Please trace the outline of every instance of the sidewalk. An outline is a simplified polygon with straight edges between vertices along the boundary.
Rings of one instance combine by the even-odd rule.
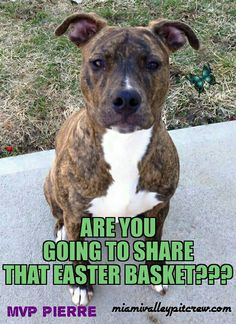
[[[218,264],[229,263],[236,267],[236,125],[236,121],[171,131],[170,133],[178,149],[181,165],[181,176],[179,186],[171,204],[171,209],[166,222],[163,238],[167,240],[194,240],[194,247],[195,263],[209,264],[214,263]],[[171,286],[165,297],[160,296],[148,287],[142,286],[96,286],[94,298],[92,302],[97,308],[97,317],[92,319],[66,318],[44,318],[39,315],[31,318],[7,318],[7,306],[24,305],[34,305],[40,310],[43,305],[71,305],[71,300],[68,288],[64,286],[53,286],[51,283],[47,286],[0,286],[0,323],[29,323],[33,324],[50,323],[91,323],[144,324],[171,323],[175,324],[198,323],[230,323],[236,323],[236,281],[232,278],[227,286],[202,284],[202,286]],[[47,173],[54,155],[53,150],[16,157],[0,159],[0,235],[1,241],[0,258],[2,263],[35,264],[42,263],[41,250],[43,241],[53,238],[53,228],[54,220],[44,199],[42,187],[44,178]],[[233,313],[174,313],[170,318],[164,313],[111,313],[112,306],[122,306],[122,302],[129,306],[138,306],[142,304],[152,306],[160,300],[163,306],[180,306],[180,303],[190,306],[231,306]],[[0,282],[4,282],[4,273],[0,270]]]

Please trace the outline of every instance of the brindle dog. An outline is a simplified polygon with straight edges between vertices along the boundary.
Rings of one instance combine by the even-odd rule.
[[[148,27],[117,28],[108,26],[105,20],[92,13],[75,13],[66,19],[56,30],[56,35],[60,36],[68,30],[68,38],[82,49],[83,63],[80,72],[80,82],[86,105],[68,119],[61,128],[56,139],[56,158],[44,184],[45,196],[57,221],[56,227],[57,239],[80,240],[80,226],[82,217],[127,217],[143,214],[147,217],[157,217],[158,229],[154,240],[161,240],[163,225],[168,212],[170,199],[173,195],[177,186],[179,177],[179,161],[175,147],[161,119],[161,111],[169,88],[169,55],[183,46],[187,40],[194,49],[199,49],[199,42],[193,30],[185,23],[161,19],[151,22]],[[72,299],[76,305],[86,305],[93,295],[92,285],[71,287]],[[160,285],[152,287],[163,295],[167,287]],[[149,267],[153,262],[147,262]]]

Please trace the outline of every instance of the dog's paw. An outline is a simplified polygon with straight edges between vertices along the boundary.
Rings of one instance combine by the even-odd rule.
[[[64,225],[63,227],[62,225],[61,230],[60,228],[57,232],[55,241],[57,242],[63,240],[67,240],[67,236],[66,233]]]
[[[82,288],[77,286],[70,286],[69,290],[71,294],[72,298],[72,302],[77,306],[81,305],[86,306],[91,300],[93,296],[93,290],[91,286],[89,287],[91,288],[86,287]]]
[[[151,285],[152,289],[153,289],[161,295],[165,295],[168,289],[168,285],[164,285],[160,284],[162,285]]]

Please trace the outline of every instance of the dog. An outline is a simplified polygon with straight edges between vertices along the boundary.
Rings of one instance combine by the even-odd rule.
[[[86,106],[70,116],[59,131],[55,141],[56,157],[44,185],[45,196],[53,214],[57,220],[55,228],[57,240],[64,239],[71,241],[81,240],[80,235],[81,217],[133,217],[141,214],[145,217],[157,217],[157,229],[155,237],[145,239],[160,241],[164,222],[169,210],[169,202],[177,187],[179,178],[179,161],[176,149],[161,119],[162,108],[169,89],[169,55],[184,46],[187,41],[195,50],[199,49],[199,41],[193,30],[183,22],[160,19],[150,22],[149,26],[124,28],[108,26],[106,21],[94,13],[83,13],[77,12],[68,17],[56,30],[55,34],[59,36],[67,32],[70,40],[82,50],[83,61],[80,72],[80,83]],[[93,287],[89,284],[71,287],[72,301],[77,305],[86,305],[92,299]],[[154,289],[162,295],[166,292],[168,286],[156,285]],[[155,263],[148,261],[148,267]]]

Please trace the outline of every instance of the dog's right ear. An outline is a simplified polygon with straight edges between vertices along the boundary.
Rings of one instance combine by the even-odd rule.
[[[106,21],[94,13],[77,13],[73,14],[65,19],[63,23],[55,29],[55,35],[60,36],[66,32],[69,27],[68,35],[69,39],[78,46],[82,46],[85,44],[95,35],[103,28],[107,25]]]

